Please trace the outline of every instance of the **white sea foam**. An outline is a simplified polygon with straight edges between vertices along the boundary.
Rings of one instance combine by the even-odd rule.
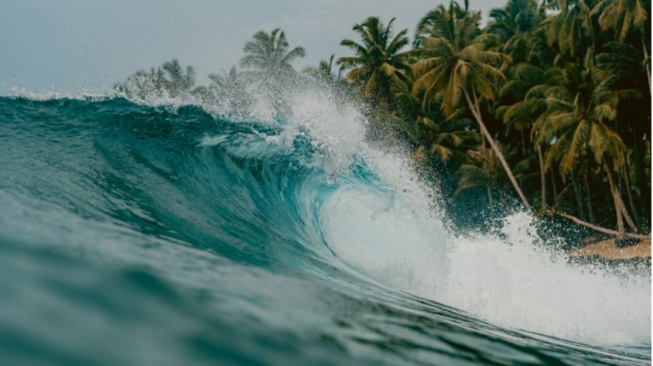
[[[531,225],[531,215],[519,213],[506,217],[501,234],[482,233],[455,236],[446,228],[433,198],[435,191],[419,180],[406,159],[392,153],[382,152],[368,146],[364,141],[364,119],[356,107],[335,99],[321,91],[304,91],[290,97],[292,114],[281,135],[272,137],[277,143],[290,144],[298,134],[309,133],[315,144],[329,154],[324,160],[324,169],[335,177],[351,164],[354,156],[361,157],[386,186],[379,190],[346,185],[329,199],[322,208],[321,223],[328,244],[340,260],[352,268],[386,285],[455,307],[496,324],[562,338],[596,344],[641,344],[651,342],[651,285],[649,276],[636,274],[616,275],[594,267],[569,265],[563,253],[547,250]],[[25,90],[14,90],[14,95],[40,100],[61,98],[86,99],[86,94],[66,95],[59,93],[31,93]],[[260,100],[254,106],[251,117],[263,122],[276,123],[268,104]],[[190,99],[152,98],[143,104],[177,106],[187,104],[202,104]],[[206,109],[217,114],[230,112],[218,106],[204,105]],[[201,144],[211,145],[221,142],[208,137]],[[108,93],[90,97],[112,97]]]
[[[13,86],[8,88],[4,96],[12,98],[24,98],[39,101],[44,101],[60,99],[85,100],[90,100],[90,101],[106,99],[115,96],[115,93],[106,92],[88,91],[83,90],[72,93],[73,92],[66,92],[55,89],[44,91],[36,91],[20,86]]]
[[[563,253],[550,252],[536,242],[541,241],[530,228],[531,215],[521,213],[508,217],[503,232],[505,238],[490,234],[478,234],[456,237],[450,234],[438,220],[393,191],[377,192],[351,189],[336,193],[323,207],[322,222],[329,245],[340,259],[352,267],[390,286],[461,309],[496,324],[576,341],[601,344],[641,344],[650,342],[651,296],[650,279],[645,275],[632,274],[628,277],[611,274],[597,268],[575,266],[568,263]]]
[[[321,213],[321,222],[328,244],[340,259],[351,267],[386,285],[452,306],[499,325],[587,343],[609,345],[651,343],[651,289],[649,275],[629,273],[618,275],[593,267],[568,264],[566,256],[538,237],[529,214],[517,213],[505,218],[501,233],[486,233],[455,236],[446,228],[432,196],[434,192],[417,178],[406,159],[372,149],[364,143],[359,114],[344,112],[345,108],[305,95],[294,111],[300,122],[310,127],[317,139],[332,147],[333,154],[358,153],[387,186],[379,191],[356,186],[345,186],[326,202]]]
[[[538,239],[531,227],[531,218],[529,214],[519,213],[505,219],[503,232],[508,238],[504,240],[492,235],[479,235],[456,238],[448,256],[451,261],[450,271],[439,293],[430,293],[421,289],[416,289],[420,294],[454,306],[499,324],[562,338],[594,343],[613,345],[630,343],[639,344],[650,342],[651,306],[650,280],[647,276],[634,274],[626,278],[594,268],[570,265],[562,253],[553,253],[535,244]]]

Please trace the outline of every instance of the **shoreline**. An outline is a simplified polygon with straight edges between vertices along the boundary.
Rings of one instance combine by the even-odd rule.
[[[651,258],[651,237],[641,240],[637,243],[626,247],[617,247],[615,238],[608,239],[587,245],[581,248],[567,251],[567,255],[571,257],[586,257],[597,256],[601,258],[615,260],[623,260],[639,258]]]

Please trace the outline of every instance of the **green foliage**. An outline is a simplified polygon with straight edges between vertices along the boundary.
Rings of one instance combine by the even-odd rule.
[[[361,93],[373,106],[392,110],[392,87],[400,87],[406,80],[406,76],[403,72],[407,72],[410,68],[406,61],[411,54],[399,51],[410,42],[406,36],[407,28],[401,31],[392,38],[392,26],[394,18],[389,21],[386,27],[378,17],[369,17],[364,22],[354,25],[353,30],[360,34],[361,43],[348,39],[341,41],[341,45],[349,48],[355,52],[354,56],[338,58],[337,64],[341,66],[341,70],[349,70],[344,79],[355,85]]]
[[[481,13],[470,9],[467,0],[462,5],[454,0],[428,11],[417,24],[411,49],[406,29],[393,34],[394,17],[386,25],[377,17],[369,17],[352,28],[360,40],[343,39],[340,44],[354,54],[336,60],[341,70],[334,72],[334,56],[297,74],[291,63],[306,54],[303,47],[290,48],[285,33],[279,29],[258,32],[244,45],[240,68],[209,75],[210,85],[195,87],[193,67],[182,68],[175,59],[149,71],[140,70],[114,88],[129,98],[192,96],[203,103],[219,105],[233,112],[249,114],[255,99],[263,93],[279,117],[289,114],[283,91],[312,83],[324,86],[338,96],[365,102],[369,138],[388,144],[402,144],[409,148],[417,168],[436,184],[441,192],[452,196],[444,202],[456,221],[469,227],[479,216],[459,207],[463,202],[487,203],[490,213],[510,207],[511,197],[517,191],[525,207],[554,208],[594,224],[615,227],[623,234],[625,221],[632,228],[650,232],[651,202],[650,140],[651,136],[650,20],[651,2],[647,0],[508,0],[504,6],[492,9],[487,27],[481,28]]]
[[[219,105],[225,106],[232,112],[243,114],[247,114],[251,111],[254,101],[248,90],[248,85],[249,81],[242,73],[237,70],[234,65],[227,74],[224,70],[222,75],[216,74],[210,74],[209,77],[212,83],[208,87],[212,97]]]
[[[269,33],[262,31],[257,32],[250,41],[247,41],[243,49],[246,55],[240,60],[240,66],[247,70],[248,75],[252,81],[261,83],[265,86],[277,87],[283,82],[295,76],[295,71],[291,64],[293,60],[299,57],[304,57],[306,53],[304,47],[296,47],[291,50],[285,34],[281,29],[275,28]]]
[[[592,14],[600,14],[598,21],[603,30],[612,30],[617,40],[623,43],[631,31],[635,31],[643,33],[645,24],[648,19],[648,12],[646,8],[646,4],[640,0],[602,0],[597,3],[592,10]]]
[[[144,70],[140,70],[128,77],[124,82],[115,84],[113,89],[129,98],[145,100],[149,98],[164,97],[175,98],[190,92],[195,82],[195,73],[192,66],[186,66],[185,72],[179,63],[178,60],[174,59],[157,68],[153,68],[148,72]]]
[[[335,55],[332,54],[328,62],[322,59],[317,67],[308,67],[303,70],[304,74],[308,76],[319,83],[324,84],[331,86],[335,86],[339,83],[341,79],[339,74],[335,75],[333,71],[333,63]]]
[[[545,9],[539,5],[537,0],[509,0],[505,7],[492,9],[489,16],[494,19],[489,22],[485,32],[499,36],[500,51],[510,56],[515,63],[529,61],[531,58],[533,46],[533,32],[537,29],[545,18]]]
[[[255,33],[252,40],[247,41],[243,49],[245,55],[240,61],[240,66],[245,69],[244,73],[250,82],[258,85],[263,92],[266,100],[270,101],[277,116],[282,117],[289,115],[288,103],[285,99],[286,91],[292,88],[297,80],[297,73],[290,63],[297,58],[304,57],[306,53],[304,47],[296,47],[291,50],[285,34],[281,29],[275,28],[269,33],[262,31]]]
[[[448,10],[441,5],[434,11],[429,14],[429,19],[422,19],[420,33],[422,48],[419,49],[419,60],[412,65],[412,72],[415,78],[413,93],[421,96],[424,104],[442,92],[443,98],[442,107],[447,115],[453,114],[464,99],[465,90],[472,91],[481,97],[490,100],[494,99],[497,82],[504,78],[500,68],[510,60],[507,56],[490,48],[490,46],[495,40],[493,36],[479,33],[480,13],[470,12],[465,8],[463,12],[456,2],[452,0]]]

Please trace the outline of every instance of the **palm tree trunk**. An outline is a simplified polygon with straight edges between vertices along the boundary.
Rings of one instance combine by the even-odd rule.
[[[585,215],[582,194],[582,192],[578,183],[578,181],[575,170],[571,170],[571,178],[572,184],[576,198],[579,212],[581,218],[585,219]]]
[[[628,163],[628,159],[626,156],[626,163],[622,169],[622,174],[624,177],[624,183],[626,192],[628,197],[631,210],[635,222],[640,222],[639,217],[636,205],[635,205],[631,187],[629,173],[628,169],[629,165]]]
[[[617,189],[619,201],[620,208],[622,212],[622,215],[625,221],[632,230],[637,231],[637,228],[634,222],[634,221],[629,214],[626,207],[625,203],[622,198],[623,197],[622,188],[623,187],[621,174],[620,173],[619,178],[617,184]]]
[[[590,222],[595,222],[594,213],[593,215],[592,199],[588,178],[588,172],[584,172],[586,173],[583,175],[584,179],[584,183],[587,196],[587,202],[589,218]]]
[[[541,180],[541,193],[542,205],[542,209],[545,209],[547,205],[546,196],[546,173],[544,167],[542,149],[540,145],[539,144],[537,148],[538,152],[538,157],[540,170]]]
[[[606,234],[613,235],[617,237],[622,237],[624,236],[639,239],[645,239],[650,238],[650,236],[641,234],[631,233],[620,233],[616,231],[598,226],[584,221],[572,215],[567,214],[563,212],[552,210],[553,213],[568,219],[577,223],[578,224]]]
[[[651,217],[647,208],[650,205],[651,199],[650,195],[651,189],[649,188],[651,183],[646,177],[645,166],[650,165],[645,163],[645,147],[644,150],[638,142],[640,137],[633,131],[633,156],[635,160],[633,166],[636,170],[636,180],[635,182],[636,186],[644,188],[639,190],[638,202],[640,202],[639,211],[641,214],[641,219],[646,223],[649,218]]]
[[[642,39],[642,43],[644,55],[645,56],[644,61],[644,66],[646,71],[649,88],[649,93],[651,93],[651,76],[649,66],[647,61],[649,57],[648,54],[646,47],[646,42],[643,36]]]
[[[620,209],[624,218],[625,221],[632,230],[637,231],[637,227],[629,214],[621,196],[621,194],[620,193],[618,197],[619,199]]]
[[[552,186],[554,198],[554,203],[557,207],[559,204],[559,199],[556,181],[555,175],[555,171],[553,170],[551,170],[551,176]]]
[[[531,207],[518,184],[502,153],[489,133],[482,119],[478,105],[478,100],[472,101],[471,97],[466,89],[464,89],[464,93],[471,111],[476,119],[478,123],[482,133],[487,139],[507,174],[513,186],[517,192],[524,205],[528,211],[532,211]]]
[[[621,208],[619,204],[618,193],[612,174],[607,164],[603,164],[607,174],[610,187],[611,194],[612,194],[615,207],[616,216],[617,224],[617,235],[619,238],[623,237],[625,232]]]

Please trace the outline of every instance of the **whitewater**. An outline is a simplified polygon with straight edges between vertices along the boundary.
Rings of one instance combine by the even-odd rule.
[[[454,233],[439,203],[442,194],[417,175],[406,153],[370,146],[365,139],[365,118],[357,107],[320,90],[303,91],[290,97],[290,118],[277,119],[264,102],[245,115],[177,100],[131,101],[115,95],[88,97],[21,95],[0,98],[0,364],[91,364],[95,365],[264,364],[651,364],[651,268],[571,263],[556,244],[540,238],[530,215],[517,209],[505,217],[499,231]]]

